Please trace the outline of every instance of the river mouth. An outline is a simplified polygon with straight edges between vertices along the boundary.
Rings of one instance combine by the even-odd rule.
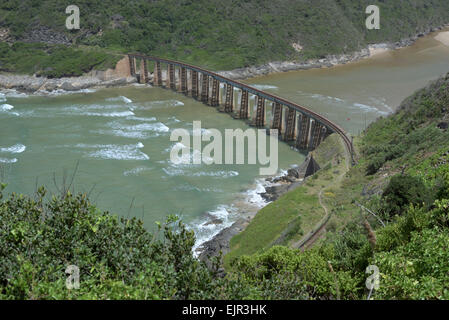
[[[36,185],[45,185],[52,192],[57,192],[62,182],[65,170],[68,177],[79,163],[73,185],[76,191],[91,192],[91,198],[100,208],[122,216],[142,218],[148,230],[155,230],[155,221],[164,221],[168,214],[178,214],[196,233],[199,245],[230,225],[246,210],[256,211],[265,205],[259,193],[263,191],[264,177],[259,176],[259,166],[247,165],[173,165],[170,161],[170,149],[175,142],[169,141],[170,132],[177,128],[192,130],[192,121],[201,120],[203,128],[232,129],[249,127],[242,121],[234,120],[230,117],[183,95],[165,89],[134,86],[134,87],[92,90],[71,94],[43,96],[30,96],[13,92],[4,92],[0,97],[0,160],[2,179],[8,183],[7,192],[33,193]],[[403,99],[432,80],[449,71],[449,48],[444,43],[431,36],[419,39],[412,47],[382,53],[372,58],[352,64],[332,68],[290,72],[245,80],[249,84],[310,108],[340,125],[353,135],[358,134],[375,119],[393,112]],[[279,169],[287,169],[304,161],[304,156],[283,143],[279,143]],[[56,187],[52,176],[56,177]]]
[[[348,64],[327,68],[293,71],[248,79],[244,82],[310,108],[338,124],[351,134],[358,135],[368,125],[379,117],[389,115],[407,97],[419,89],[427,85],[429,81],[435,80],[449,72],[449,27],[418,39],[412,46],[394,50],[384,50],[372,57]]]

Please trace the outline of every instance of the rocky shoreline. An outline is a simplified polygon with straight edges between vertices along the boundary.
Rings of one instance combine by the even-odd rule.
[[[261,197],[269,203],[277,200],[278,198],[302,185],[306,179],[320,169],[314,160],[310,153],[302,164],[297,167],[289,169],[286,174],[276,177],[271,177],[264,179],[272,186],[267,186],[264,193],[260,193]],[[243,231],[259,211],[243,210],[239,213],[240,216],[238,220],[234,222],[231,226],[222,230],[212,239],[202,244],[199,248],[200,253],[197,257],[210,266],[210,258],[218,256],[222,254],[223,256],[230,251],[230,241],[232,237]]]
[[[125,69],[126,59],[122,59],[117,65],[116,70],[96,71],[92,71],[85,75],[80,77],[50,78],[27,75],[21,75],[5,73],[0,74],[0,89],[11,89],[30,94],[62,90],[70,92],[88,89],[127,86],[136,83],[138,79],[126,75]],[[285,72],[297,70],[306,70],[316,68],[326,68],[355,62],[369,57],[379,50],[392,50],[401,48],[412,45],[416,40],[430,33],[442,30],[445,26],[436,28],[432,28],[425,32],[408,39],[404,39],[395,43],[383,43],[371,45],[359,51],[350,54],[334,55],[329,55],[322,59],[314,59],[306,61],[274,61],[263,65],[218,72],[222,76],[237,80],[241,80],[274,73]]]
[[[4,74],[0,74],[0,89],[9,89],[30,94],[50,92],[61,90],[69,92],[95,88],[102,88],[122,86],[127,86],[131,84],[136,83],[136,79],[133,77],[119,77],[106,80],[94,75],[88,75],[80,77],[50,79],[43,77],[39,77],[26,75]]]
[[[407,47],[415,43],[418,39],[431,33],[439,31],[449,26],[448,24],[437,28],[430,28],[425,32],[416,35],[416,36],[393,43],[383,43],[373,44],[359,51],[348,54],[334,55],[329,55],[321,59],[312,59],[305,62],[303,61],[280,61],[270,62],[263,65],[237,69],[228,71],[221,71],[217,74],[236,80],[242,80],[259,76],[269,75],[267,74],[301,70],[305,70],[317,68],[328,68],[355,62],[371,57],[377,50],[393,50]]]

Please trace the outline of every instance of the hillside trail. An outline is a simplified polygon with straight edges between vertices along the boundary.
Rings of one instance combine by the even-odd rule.
[[[340,183],[350,168],[351,156],[346,148],[344,144],[343,139],[338,139],[342,145],[344,152],[346,170],[341,174],[330,184],[320,190],[318,194],[318,198],[320,206],[324,209],[325,215],[317,225],[305,236],[296,242],[291,245],[292,248],[305,250],[307,248],[313,245],[317,239],[319,239],[329,220],[330,220],[331,214],[326,206],[323,201],[323,192],[332,186],[334,186]]]

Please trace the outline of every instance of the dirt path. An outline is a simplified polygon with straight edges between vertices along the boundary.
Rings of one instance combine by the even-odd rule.
[[[321,189],[318,195],[319,204],[324,209],[325,215],[321,220],[308,234],[298,241],[293,244],[292,248],[302,249],[304,250],[310,247],[324,234],[325,228],[330,219],[331,214],[326,206],[323,201],[323,192],[330,187],[340,183],[350,168],[351,157],[346,148],[342,139],[340,139],[344,151],[345,159],[346,170],[335,179],[333,183]]]

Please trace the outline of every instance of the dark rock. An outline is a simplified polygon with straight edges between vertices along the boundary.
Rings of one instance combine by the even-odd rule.
[[[448,122],[440,122],[437,126],[438,128],[443,130],[447,130],[449,126]]]

